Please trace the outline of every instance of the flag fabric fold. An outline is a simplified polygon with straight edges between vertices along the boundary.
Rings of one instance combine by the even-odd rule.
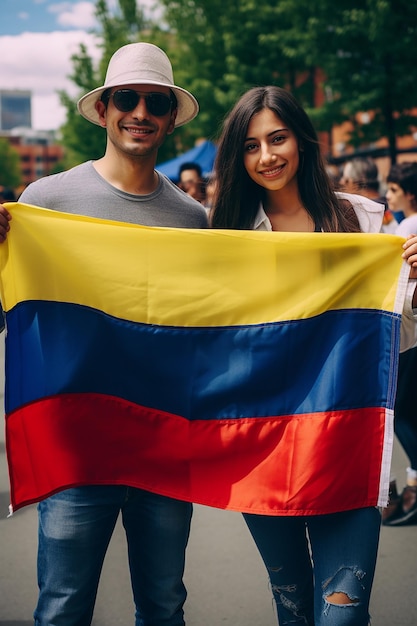
[[[72,215],[16,203],[9,206],[13,217],[7,241],[0,248],[1,298],[6,317],[6,378],[5,389],[6,441],[13,509],[17,509],[66,488],[86,484],[126,484],[181,499],[220,508],[273,515],[321,514],[386,503],[393,438],[393,412],[406,267],[401,258],[401,238],[384,234],[272,233],[268,232],[151,228]]]

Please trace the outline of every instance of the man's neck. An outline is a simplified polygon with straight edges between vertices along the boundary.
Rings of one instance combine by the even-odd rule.
[[[106,154],[100,159],[94,162],[93,165],[97,172],[110,184],[119,189],[128,193],[139,195],[146,195],[155,191],[158,185],[159,178],[154,168],[155,164],[153,159],[143,157],[131,158],[120,158],[116,159],[112,158]]]

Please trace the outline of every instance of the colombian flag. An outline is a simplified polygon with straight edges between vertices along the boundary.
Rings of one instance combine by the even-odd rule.
[[[184,500],[232,510],[273,515],[321,514],[386,503],[393,436],[393,415],[401,316],[408,270],[401,258],[402,239],[392,235],[297,233],[151,228],[60,213],[21,204],[8,205],[14,217],[6,244],[0,245],[1,295],[6,315],[6,438],[13,508],[17,509],[66,488],[87,484],[126,484]]]

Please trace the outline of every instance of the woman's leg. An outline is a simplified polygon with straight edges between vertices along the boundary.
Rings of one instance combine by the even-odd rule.
[[[280,626],[299,624],[307,626],[314,626],[313,587],[313,579],[312,568],[306,532],[305,518],[299,517],[279,517],[244,514],[244,518],[261,555],[267,569],[276,606]]]
[[[308,518],[307,524],[314,565],[315,587],[315,626],[369,626],[369,603],[375,570],[381,522],[380,511],[373,507],[333,514]]]

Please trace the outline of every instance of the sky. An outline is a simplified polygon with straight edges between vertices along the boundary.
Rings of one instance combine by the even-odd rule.
[[[78,51],[80,43],[84,43],[93,59],[98,60],[100,56],[96,39],[91,33],[91,29],[97,24],[94,16],[96,1],[83,0],[0,0],[0,89],[11,89],[30,90],[32,94],[32,127],[36,130],[55,130],[65,122],[65,110],[60,104],[57,90],[64,90],[75,97],[79,94],[76,87],[67,77],[72,71],[71,55]],[[141,6],[152,5],[152,0],[141,0]],[[107,0],[109,8],[117,4],[116,0]]]

